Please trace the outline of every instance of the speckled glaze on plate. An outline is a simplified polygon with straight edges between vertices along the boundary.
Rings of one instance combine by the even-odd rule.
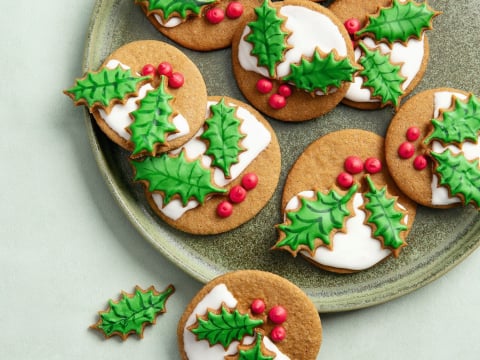
[[[438,210],[419,207],[416,221],[408,239],[409,245],[398,259],[391,259],[366,271],[349,275],[338,275],[317,269],[300,257],[294,259],[288,253],[269,251],[277,236],[274,225],[281,222],[280,208],[281,192],[287,174],[292,164],[306,146],[322,135],[339,129],[358,128],[373,131],[383,136],[392,116],[392,110],[360,111],[341,105],[332,112],[318,119],[298,124],[271,121],[279,140],[282,151],[282,171],[278,189],[271,200],[255,219],[226,234],[213,236],[192,236],[172,229],[157,218],[146,202],[141,185],[132,183],[132,172],[127,160],[128,153],[107,139],[85,111],[86,126],[95,158],[109,188],[128,218],[138,230],[157,250],[190,275],[202,282],[206,282],[223,273],[239,269],[259,269],[279,274],[301,287],[313,301],[320,312],[337,312],[362,308],[385,302],[406,294],[434,280],[462,261],[480,244],[480,214],[471,207],[446,210]],[[462,2],[430,0],[428,4],[444,13],[434,20],[434,31],[429,32],[430,46],[430,62],[424,78],[413,94],[425,89],[448,86],[480,94],[478,38],[480,24],[477,18],[479,4],[472,0]],[[97,0],[92,17],[85,50],[84,69],[96,69],[113,50],[130,41],[146,39],[157,39],[173,44],[156,31],[133,1],[119,0]],[[208,53],[201,53],[182,49],[197,65],[205,78],[209,95],[227,95],[244,101],[231,75],[230,50],[226,49]]]

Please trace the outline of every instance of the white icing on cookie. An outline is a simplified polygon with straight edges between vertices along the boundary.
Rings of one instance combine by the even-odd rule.
[[[342,269],[357,271],[363,270],[371,267],[390,255],[392,250],[382,248],[381,241],[373,237],[371,227],[365,224],[366,215],[365,211],[359,208],[365,203],[362,194],[357,192],[353,198],[353,209],[354,215],[347,220],[345,226],[346,232],[336,232],[332,238],[333,251],[323,246],[318,247],[312,257],[307,251],[302,251],[301,253],[321,265]],[[299,196],[310,199],[315,198],[315,192],[311,191],[304,191],[295,196],[287,203],[286,210],[291,210],[298,209],[300,205]],[[404,216],[403,223],[408,224],[408,216]]]
[[[240,175],[255,159],[259,154],[267,148],[271,141],[271,134],[255,116],[245,108],[239,107],[232,103],[227,105],[236,108],[236,115],[242,122],[239,130],[246,136],[241,140],[241,145],[246,150],[239,154],[239,162],[231,166],[230,170],[231,178],[227,179],[221,169],[214,168],[214,182],[217,186],[222,187],[226,186]],[[211,158],[205,154],[207,147],[200,137],[203,132],[203,128],[201,128],[194,137],[180,148],[171,152],[171,154],[177,154],[184,149],[187,158],[192,159],[200,158],[203,166],[210,168],[212,162]],[[178,220],[185,212],[200,205],[197,200],[190,200],[185,207],[180,200],[176,199],[172,200],[163,208],[163,199],[160,194],[154,193],[152,197],[159,210],[166,216],[174,220]],[[208,101],[206,117],[210,117],[210,106],[217,103]]]
[[[138,109],[137,101],[139,101],[145,97],[148,91],[153,90],[152,84],[145,84],[139,88],[138,96],[129,98],[125,104],[115,104],[111,109],[110,113],[107,114],[103,109],[99,109],[99,114],[110,128],[122,138],[128,141],[131,139],[131,135],[126,129],[131,125],[133,121],[129,114]],[[181,114],[177,114],[172,120],[178,132],[167,135],[166,140],[171,141],[175,139],[189,134],[190,130],[188,122]],[[131,68],[117,60],[113,59],[106,64],[106,68],[114,69],[120,65],[123,69],[127,70]]]
[[[196,315],[205,315],[208,309],[219,309],[224,302],[229,308],[235,308],[238,302],[224,284],[221,284],[214,287],[196,306],[187,320],[183,331],[184,349],[189,360],[224,359],[224,355],[232,355],[236,353],[236,349],[239,343],[233,341],[228,350],[226,351],[220,343],[211,347],[208,341],[197,341],[195,335],[187,328],[196,323]]]
[[[280,8],[280,14],[287,18],[284,26],[292,32],[286,41],[290,49],[287,50],[281,63],[277,65],[276,72],[276,78],[278,79],[287,75],[290,73],[290,64],[300,62],[302,56],[309,58],[313,56],[315,50],[318,48],[324,53],[329,53],[335,49],[339,57],[343,57],[347,56],[347,46],[345,40],[336,24],[327,16],[319,12],[301,6],[287,5]],[[270,77],[266,68],[257,66],[257,57],[250,54],[254,46],[249,42],[245,41],[245,36],[251,32],[250,26],[246,26],[243,32],[238,49],[238,57],[240,64],[244,70],[255,72],[266,77]]]
[[[171,28],[175,27],[179,25],[183,22],[183,19],[179,17],[172,17],[165,22],[162,19],[158,14],[154,14],[154,17],[157,22],[162,26],[164,27]]]
[[[216,359],[223,360],[225,356],[237,354],[237,348],[240,342],[236,341],[231,343],[226,351],[222,345],[218,344],[211,346],[207,340],[196,341],[196,336],[187,328],[196,323],[197,315],[202,316],[206,314],[209,309],[219,309],[223,303],[230,308],[236,308],[238,301],[228,289],[225,284],[219,284],[214,287],[196,306],[187,320],[183,331],[184,349],[189,360],[195,360]],[[276,354],[275,360],[290,360],[290,358],[281,352],[275,344],[265,335],[263,342],[266,348]],[[255,341],[255,337],[247,336],[242,339],[242,345],[251,345]]]
[[[453,204],[461,202],[461,200],[458,196],[451,197],[448,192],[448,188],[444,186],[439,186],[439,180],[437,175],[433,174],[431,183],[432,197],[432,205],[440,206]],[[439,141],[432,141],[432,150],[437,153],[442,153],[448,149],[456,154],[463,152],[467,159],[471,160],[473,159],[480,158],[480,146],[477,140],[477,144],[466,144],[460,148],[454,145],[443,146]],[[460,93],[456,93],[445,91],[439,91],[434,94],[434,112],[433,117],[438,119],[441,109],[448,109],[453,105],[452,100],[452,96],[455,96],[461,100],[465,100],[467,97]]]
[[[395,42],[391,48],[387,45],[383,43],[376,43],[374,39],[366,37],[361,39],[370,50],[380,50],[382,54],[389,54],[391,63],[401,64],[401,75],[407,79],[401,84],[404,91],[413,80],[420,70],[423,62],[424,54],[424,35],[421,40],[412,39],[408,40],[406,44]],[[379,99],[372,98],[371,89],[363,87],[363,77],[356,76],[345,97],[347,99],[354,102],[379,102]],[[357,47],[355,50],[355,58],[358,61],[363,52]]]

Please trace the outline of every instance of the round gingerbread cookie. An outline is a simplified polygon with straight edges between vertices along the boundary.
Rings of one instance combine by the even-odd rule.
[[[291,122],[309,120],[331,111],[343,98],[357,68],[355,64],[352,44],[342,23],[326,8],[314,2],[308,1],[290,0],[278,2],[272,2],[265,0],[237,32],[232,43],[232,59],[234,76],[242,93],[255,108],[275,119]]]
[[[121,47],[108,56],[99,70],[94,72],[88,72],[83,79],[77,80],[76,85],[64,92],[74,100],[76,105],[86,104],[102,131],[113,141],[122,147],[132,152],[133,158],[165,152],[180,147],[196,133],[204,123],[204,105],[207,99],[206,85],[200,72],[194,63],[175,47],[160,41],[144,40],[129,43]]]
[[[147,198],[151,206],[160,217],[173,227],[192,234],[215,234],[224,232],[239,226],[252,218],[264,207],[271,197],[278,183],[281,166],[281,157],[279,145],[274,131],[269,124],[255,109],[244,103],[228,97],[209,97],[208,104],[202,105],[206,115],[205,126],[188,142],[179,149],[154,157],[149,157],[141,161],[132,161],[135,171],[135,180],[144,182]]]
[[[320,268],[340,273],[349,273],[368,269],[393,254],[397,258],[404,246],[416,213],[416,204],[399,191],[391,177],[385,163],[383,138],[376,134],[363,130],[351,129],[329,133],[310,144],[294,164],[288,175],[283,192],[282,205],[283,223],[277,226],[279,237],[273,248],[289,251],[294,257],[299,253]]]
[[[350,106],[361,109],[376,109],[390,105],[396,108],[400,105],[401,100],[413,90],[422,78],[427,66],[429,54],[428,41],[424,31],[432,29],[432,20],[438,13],[430,8],[426,3],[418,3],[412,0],[337,0],[329,7],[344,24],[355,43],[355,59],[362,66],[362,70],[358,73],[345,96],[343,103]]]
[[[242,22],[242,18],[250,16],[253,12],[253,8],[260,4],[262,0],[241,0],[237,1],[227,0],[205,0],[201,1],[193,0],[136,0],[149,20],[161,33],[177,43],[187,48],[199,51],[209,51],[227,47],[231,45],[233,35],[237,28]]]
[[[478,208],[480,203],[480,172],[478,165],[480,150],[478,139],[480,132],[480,104],[478,98],[464,91],[448,88],[439,88],[421,92],[407,101],[393,118],[386,135],[386,160],[392,176],[400,189],[413,200],[424,206],[440,208],[446,208],[471,203]]]
[[[210,282],[195,296],[186,309],[179,322],[177,330],[180,353],[183,360],[194,360],[275,359],[292,359],[315,360],[320,349],[322,338],[322,330],[320,318],[313,303],[296,285],[277,275],[267,272],[252,270],[243,270],[226,274],[216,278]]]

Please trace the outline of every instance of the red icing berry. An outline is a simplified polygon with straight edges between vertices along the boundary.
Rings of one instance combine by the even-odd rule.
[[[242,3],[234,1],[229,3],[226,9],[226,14],[228,18],[232,19],[236,19],[240,17],[243,14],[244,10]]]
[[[254,173],[247,173],[242,177],[241,182],[242,186],[247,190],[251,190],[253,189],[257,186],[258,182],[258,176]]]
[[[272,340],[273,341],[278,343],[279,342],[283,341],[286,337],[286,331],[284,327],[282,326],[275,326],[271,331],[270,336]]]
[[[408,128],[406,135],[408,141],[412,142],[415,141],[419,138],[420,134],[420,129],[417,127],[412,127]]]
[[[349,173],[345,172],[341,172],[337,177],[337,184],[343,188],[350,188],[353,184],[353,180],[354,182],[353,176]]]
[[[268,102],[270,106],[274,109],[278,110],[284,108],[286,105],[286,100],[285,96],[278,94],[272,94],[269,98]]]
[[[158,65],[157,70],[160,76],[161,75],[165,75],[163,76],[171,77],[173,72],[173,68],[171,64],[168,62],[163,62]]]
[[[280,324],[286,321],[287,317],[287,313],[286,309],[282,306],[281,305],[277,305],[273,307],[269,311],[268,315],[269,319],[276,324]]]
[[[264,78],[257,80],[256,87],[257,89],[260,93],[265,94],[269,93],[272,89],[273,87],[273,83],[268,79]]]
[[[404,142],[399,146],[398,151],[398,155],[403,159],[408,159],[412,157],[414,155],[415,151],[415,147],[412,143],[408,142]]]
[[[224,20],[225,14],[224,10],[220,8],[212,8],[208,10],[207,11],[205,15],[205,16],[208,22],[210,22],[212,24],[217,24]]]
[[[217,212],[217,215],[223,218],[226,218],[232,215],[233,211],[233,206],[230,202],[226,201],[223,201],[218,204],[216,212]]]
[[[290,86],[286,84],[283,84],[279,86],[278,90],[278,94],[283,95],[281,96],[287,97],[291,96],[292,92],[292,90]]]
[[[228,196],[231,202],[235,203],[239,203],[244,201],[246,197],[247,194],[246,189],[239,185],[236,185],[231,188],[229,192]]]
[[[177,89],[183,86],[184,84],[184,75],[178,72],[173,72],[169,78],[168,79],[168,86],[174,89]]]
[[[252,313],[256,314],[260,314],[264,312],[266,307],[266,306],[263,300],[259,299],[255,299],[252,303],[251,305],[251,309]]]
[[[347,172],[351,174],[357,174],[363,171],[363,166],[364,168],[363,162],[360,157],[356,156],[350,156],[348,157],[347,157],[344,163],[344,167]]]
[[[146,76],[150,75],[154,75],[156,71],[155,67],[151,64],[147,64],[142,68],[141,75]]]
[[[373,157],[369,158],[368,157],[365,161],[365,169],[368,173],[373,174],[380,172],[382,169],[382,165],[381,161],[377,158]]]
[[[359,20],[355,18],[350,18],[344,22],[344,25],[350,35],[354,35],[356,32],[360,30],[361,26],[361,24]]]
[[[423,155],[419,155],[414,159],[413,164],[415,169],[420,171],[421,170],[425,169],[427,166],[428,162],[427,158]]]

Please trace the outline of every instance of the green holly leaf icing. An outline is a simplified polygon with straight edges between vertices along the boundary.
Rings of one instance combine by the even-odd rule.
[[[389,55],[384,55],[378,50],[371,51],[362,43],[358,44],[363,50],[365,55],[360,58],[359,62],[364,68],[359,74],[365,78],[363,86],[371,88],[374,97],[380,97],[383,104],[391,103],[397,108],[399,104],[399,99],[403,92],[401,85],[406,79],[400,75],[401,66],[391,64]]]
[[[142,180],[148,182],[148,189],[150,192],[157,191],[162,192],[164,204],[168,204],[175,195],[179,196],[184,206],[193,198],[203,204],[207,195],[217,193],[226,193],[225,189],[218,188],[213,185],[211,181],[211,171],[203,167],[198,159],[193,161],[187,161],[183,151],[177,156],[171,156],[167,154],[162,154],[156,157],[148,157],[142,161],[131,161],[136,171],[135,180],[137,181]]]
[[[238,162],[238,155],[243,149],[239,146],[239,141],[245,136],[241,134],[239,129],[241,122],[235,115],[235,108],[225,105],[223,97],[219,103],[210,107],[212,116],[205,121],[209,128],[200,137],[209,141],[209,145],[205,153],[213,157],[212,165],[216,166],[222,169],[226,177],[230,177],[230,166]]]
[[[430,155],[434,158],[435,162],[434,171],[438,174],[440,179],[439,181],[440,185],[447,186],[451,195],[454,196],[460,196],[465,204],[473,203],[476,207],[480,207],[480,176],[479,161],[478,159],[471,161],[467,160],[463,154],[454,155],[448,150],[441,153],[430,152]]]
[[[301,205],[299,209],[295,211],[289,211],[285,214],[290,222],[278,225],[278,229],[284,233],[285,237],[276,243],[275,248],[279,248],[286,247],[295,257],[301,249],[309,250],[312,255],[319,245],[317,240],[321,240],[323,244],[330,246],[332,233],[333,229],[343,229],[345,218],[350,215],[347,205],[358,188],[358,184],[354,184],[344,196],[332,189],[326,194],[317,191],[317,199],[311,199],[301,198]]]
[[[73,87],[65,91],[65,94],[69,96],[76,102],[86,104],[91,109],[96,105],[107,107],[114,101],[122,101],[130,96],[134,96],[137,91],[138,85],[152,79],[146,76],[142,77],[136,76],[132,74],[130,69],[126,70],[119,66],[113,69],[103,68],[98,72],[88,72],[84,78],[78,79]]]
[[[148,2],[148,11],[152,12],[160,10],[163,12],[163,18],[168,19],[172,14],[176,13],[184,20],[187,16],[189,11],[197,15],[199,14],[202,7],[209,4],[213,3],[217,0],[150,0],[137,0],[138,3],[144,2]]]
[[[234,340],[239,341],[246,335],[253,335],[254,329],[264,323],[262,319],[253,319],[247,314],[241,314],[237,309],[233,310],[229,310],[223,305],[219,313],[208,311],[206,320],[198,317],[196,323],[188,329],[196,335],[198,340],[207,340],[211,346],[218,344],[220,344],[226,349]]]
[[[251,348],[246,350],[240,350],[238,359],[241,360],[272,360],[275,358],[272,356],[263,355],[261,346],[262,344],[262,337],[261,333],[257,333],[256,335],[256,339],[254,347]]]
[[[140,101],[139,108],[131,113],[133,121],[129,128],[131,135],[131,140],[134,144],[133,156],[134,155],[146,150],[149,154],[155,155],[156,149],[155,148],[157,144],[164,144],[166,135],[177,131],[176,126],[171,122],[170,118],[173,112],[170,103],[173,97],[165,91],[165,77],[162,76],[161,84],[154,90],[147,92],[146,96]]]
[[[330,87],[334,87],[339,88],[343,81],[353,81],[353,74],[358,70],[352,64],[348,58],[344,58],[340,60],[336,60],[333,52],[331,52],[323,58],[317,49],[314,54],[311,61],[303,58],[299,64],[290,64],[291,73],[283,78],[284,81],[292,82],[297,88],[312,92],[316,90],[320,90],[326,94]]]
[[[477,142],[480,131],[480,100],[471,94],[469,98],[465,103],[457,98],[455,100],[453,110],[443,112],[443,121],[436,119],[432,119],[433,131],[425,140],[425,145],[435,139],[445,143],[461,143],[467,140],[469,140],[475,143]]]
[[[276,72],[275,68],[277,63],[282,60],[283,54],[287,47],[285,41],[288,33],[281,30],[281,26],[285,20],[277,16],[276,10],[270,6],[270,1],[266,0],[262,5],[254,9],[257,16],[256,20],[248,24],[251,30],[250,34],[246,36],[245,40],[253,44],[253,49],[251,54],[257,56],[259,66],[265,66],[268,70],[271,77],[274,77]]]
[[[102,332],[107,337],[114,335],[119,335],[125,340],[129,334],[135,333],[142,337],[144,327],[149,324],[154,324],[157,316],[165,312],[166,310],[165,306],[168,299],[174,291],[174,287],[170,285],[162,292],[158,292],[154,287],[144,290],[137,286],[134,294],[122,293],[122,296],[118,302],[109,301],[109,308],[105,311],[99,312],[100,318],[98,322],[90,327]]]
[[[378,189],[368,175],[366,179],[369,186],[369,191],[364,194],[365,198],[368,200],[364,206],[370,213],[367,219],[367,224],[371,226],[373,225],[374,236],[381,238],[385,247],[392,248],[395,256],[397,257],[401,247],[406,245],[401,236],[402,232],[407,230],[408,228],[402,221],[404,214],[395,208],[395,198],[387,196],[387,188]]]
[[[373,34],[378,41],[385,39],[391,44],[396,41],[405,42],[412,38],[420,39],[423,31],[431,28],[431,24],[432,20],[438,13],[430,9],[426,3],[417,3],[414,1],[408,1],[403,3],[398,0],[394,0],[390,8],[382,8],[377,16],[369,16],[369,21],[366,27],[357,32],[356,35],[360,36],[364,34]]]

